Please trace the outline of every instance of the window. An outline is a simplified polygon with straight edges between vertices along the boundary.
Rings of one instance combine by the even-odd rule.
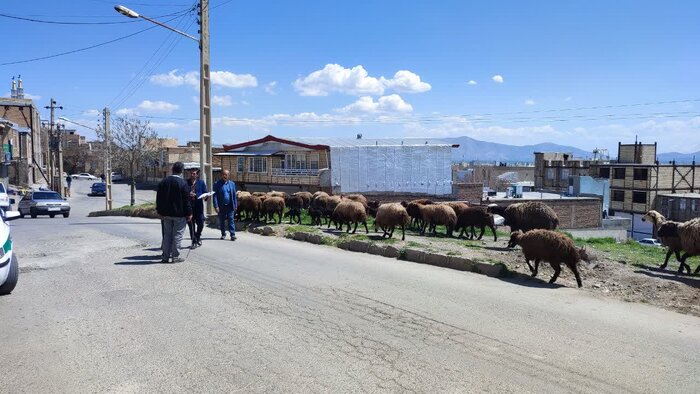
[[[639,192],[635,191],[634,193],[633,191],[633,203],[639,203],[646,204],[647,197],[647,193],[645,192]]]
[[[267,172],[267,161],[265,157],[251,157],[253,158],[249,158],[249,172],[254,172],[263,173]]]
[[[286,159],[287,169],[307,169],[306,155],[304,154],[287,154]]]
[[[245,157],[238,157],[237,160],[237,172],[244,172],[245,170]]]
[[[569,178],[570,171],[568,168],[565,168],[561,169],[561,175],[560,179],[565,180]]]
[[[614,179],[625,179],[625,168],[615,168],[614,171],[613,176],[614,174]]]
[[[644,168],[635,168],[633,173],[634,179],[635,180],[643,181],[647,181],[648,179],[648,169]]]
[[[624,201],[625,193],[623,190],[613,190],[612,193],[612,200],[615,201],[623,202]]]
[[[311,153],[309,157],[309,168],[312,169],[316,170],[319,169],[319,153]]]
[[[679,201],[679,209],[682,211],[686,209],[686,199],[684,198],[680,198]]]
[[[553,168],[548,168],[547,171],[546,176],[547,180],[553,180],[554,178],[555,173],[555,169]]]
[[[602,178],[610,178],[610,168],[608,167],[604,167],[606,168],[600,168],[599,171],[599,177]]]

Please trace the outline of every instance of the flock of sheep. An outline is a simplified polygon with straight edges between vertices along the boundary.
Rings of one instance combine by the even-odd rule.
[[[375,231],[382,230],[382,237],[391,238],[396,228],[401,228],[404,241],[406,227],[417,228],[422,236],[427,232],[435,234],[439,225],[445,226],[447,236],[452,236],[455,231],[469,239],[482,239],[486,228],[490,229],[497,241],[494,214],[504,217],[503,224],[509,226],[512,232],[508,247],[520,245],[533,278],[537,275],[540,262],[548,262],[555,271],[549,283],[554,283],[560,274],[562,262],[573,271],[580,288],[582,284],[576,262],[589,259],[585,249],[576,247],[572,239],[555,231],[559,223],[557,215],[550,207],[540,202],[528,202],[511,204],[507,207],[491,206],[474,206],[461,202],[437,203],[427,199],[420,199],[407,202],[382,204],[378,201],[370,201],[362,194],[330,195],[324,192],[301,192],[290,194],[279,192],[254,192],[238,191],[238,215],[240,220],[267,221],[271,220],[280,223],[286,215],[290,222],[301,224],[301,210],[308,210],[312,225],[334,225],[336,229],[356,232],[358,225],[363,225],[368,234],[367,220],[369,216],[374,217]],[[480,234],[476,236],[476,228],[480,229]],[[534,268],[529,262],[534,260]]]

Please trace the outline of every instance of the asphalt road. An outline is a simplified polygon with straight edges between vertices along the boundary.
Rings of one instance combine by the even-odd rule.
[[[236,242],[218,240],[218,231],[206,228],[203,247],[189,252],[186,263],[159,265],[160,224],[153,220],[122,218],[86,218],[84,213],[104,207],[104,199],[85,197],[89,182],[75,182],[71,218],[24,219],[13,222],[13,236],[22,271],[16,291],[0,300],[0,392],[162,392],[185,391],[214,392],[586,392],[699,392],[698,364],[700,352],[700,319],[642,305],[597,298],[572,288],[540,288],[528,283],[512,283],[488,277],[287,240],[240,233]],[[115,206],[129,201],[126,185],[115,186]],[[153,192],[139,192],[139,201],[153,199]]]

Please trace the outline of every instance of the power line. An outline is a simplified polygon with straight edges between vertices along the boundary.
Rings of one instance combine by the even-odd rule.
[[[76,53],[81,52],[103,46],[126,39],[142,33],[155,28],[159,26],[152,26],[147,28],[143,29],[131,34],[107,41],[86,47],[51,55],[28,59],[10,62],[0,63],[0,66],[10,65],[17,64],[25,63],[53,58]],[[169,22],[178,18],[173,18],[165,22]]]
[[[31,18],[27,17],[19,16],[0,13],[0,17],[25,21],[37,23],[49,24],[66,25],[110,25],[132,23],[138,23],[145,22],[141,19],[131,20],[127,20],[100,22],[71,22],[48,20],[44,20]],[[187,7],[187,9],[172,13],[168,14],[160,15],[152,18],[156,19],[176,15],[181,15],[190,11],[192,9]]]

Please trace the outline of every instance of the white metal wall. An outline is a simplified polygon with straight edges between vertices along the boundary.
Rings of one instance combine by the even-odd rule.
[[[387,192],[423,193],[433,195],[444,195],[452,193],[451,152],[452,147],[448,145],[400,145],[396,146],[375,146],[331,147],[330,151],[331,159],[331,182],[334,189],[339,187],[342,193],[359,192]]]

